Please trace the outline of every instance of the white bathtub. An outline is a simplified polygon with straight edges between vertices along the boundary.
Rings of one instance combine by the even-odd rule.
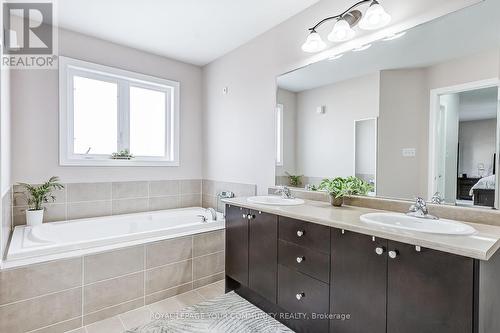
[[[104,251],[121,247],[147,243],[150,242],[222,229],[226,226],[223,216],[219,213],[216,221],[212,220],[211,214],[204,209],[195,207],[131,214],[84,219],[60,222],[46,223],[36,227],[16,226],[14,230],[4,267],[11,267],[73,256]],[[207,219],[204,223],[201,215]]]

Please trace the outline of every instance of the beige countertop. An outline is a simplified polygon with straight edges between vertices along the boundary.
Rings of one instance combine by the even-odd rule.
[[[361,221],[360,216],[367,213],[381,212],[381,210],[350,206],[334,207],[326,202],[313,201],[305,200],[305,204],[296,206],[276,206],[248,203],[246,196],[232,199],[224,199],[223,202],[237,206],[314,223],[386,239],[450,253],[482,260],[489,260],[500,246],[500,227],[482,224],[463,222],[472,226],[477,230],[476,234],[468,236],[442,235],[393,229],[389,227],[382,227],[368,224]]]

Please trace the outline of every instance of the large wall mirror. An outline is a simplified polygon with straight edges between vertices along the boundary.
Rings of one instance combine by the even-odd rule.
[[[309,188],[327,178],[355,176],[373,185],[373,195],[392,198],[411,199],[420,196],[430,200],[440,198],[445,204],[498,209],[499,199],[500,106],[500,0],[486,0],[479,3],[409,30],[399,38],[378,41],[369,47],[324,60],[282,75],[277,78],[276,128],[276,184]]]

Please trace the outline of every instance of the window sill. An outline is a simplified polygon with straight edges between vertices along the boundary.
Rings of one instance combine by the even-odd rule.
[[[179,167],[179,161],[161,160],[125,160],[103,159],[64,159],[59,162],[59,166],[94,166],[117,167]]]

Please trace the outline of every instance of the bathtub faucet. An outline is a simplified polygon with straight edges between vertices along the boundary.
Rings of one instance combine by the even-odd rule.
[[[213,208],[209,208],[205,209],[211,214],[212,218],[213,221],[217,221],[217,213],[215,209]]]

